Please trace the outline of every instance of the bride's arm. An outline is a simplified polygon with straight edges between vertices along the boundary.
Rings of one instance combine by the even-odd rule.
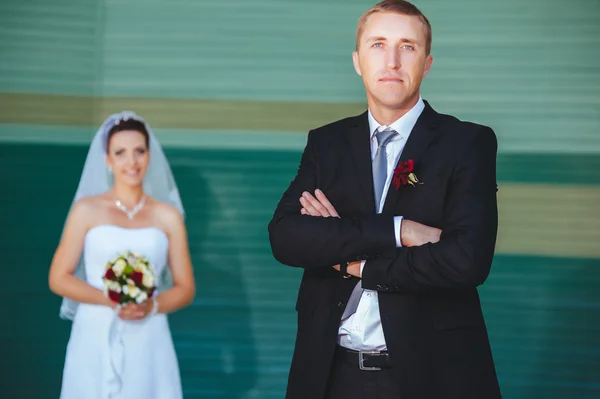
[[[188,305],[193,301],[195,294],[195,284],[188,244],[188,240],[186,228],[181,214],[174,208],[163,204],[164,208],[160,212],[169,234],[169,251],[168,260],[173,280],[173,287],[159,294],[155,299],[158,303],[158,312],[163,313],[168,313],[173,312]]]
[[[49,286],[52,292],[56,294],[73,300],[77,302],[104,305],[115,308],[116,304],[106,297],[102,291],[91,286],[73,275],[81,255],[83,249],[85,236],[88,227],[87,220],[87,215],[93,214],[93,206],[85,199],[76,203],[73,207],[67,219],[65,227],[60,242],[52,260],[49,275]]]

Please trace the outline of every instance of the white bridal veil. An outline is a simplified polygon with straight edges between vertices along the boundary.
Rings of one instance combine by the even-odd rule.
[[[148,125],[140,116],[130,111],[124,111],[107,117],[97,132],[90,146],[76,193],[71,207],[79,200],[85,197],[98,195],[107,191],[112,187],[112,180],[105,162],[107,140],[109,131],[118,121],[133,119],[144,123],[149,135],[150,161],[143,183],[146,194],[160,201],[166,202],[175,207],[184,215],[184,211],[177,186],[167,159],[161,146]],[[64,319],[73,320],[79,303],[64,297],[60,309],[60,317]],[[85,271],[83,257],[82,255],[75,271],[75,276],[85,281]],[[159,291],[170,279],[170,275],[158,279]],[[165,269],[168,274],[168,268]]]

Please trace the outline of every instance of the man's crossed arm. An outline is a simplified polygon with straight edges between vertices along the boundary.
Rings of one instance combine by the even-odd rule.
[[[441,234],[441,230],[433,227],[428,226],[409,220],[403,219],[400,230],[401,231],[395,232],[400,238],[401,245],[406,247],[419,246],[430,242],[433,243],[438,242]],[[335,208],[320,189],[316,189],[314,196],[308,192],[304,192],[299,200],[302,207],[300,213],[306,215],[320,217],[339,217]],[[355,261],[348,263],[347,269],[347,273],[360,278],[365,261]],[[340,271],[340,264],[332,266],[338,271]]]

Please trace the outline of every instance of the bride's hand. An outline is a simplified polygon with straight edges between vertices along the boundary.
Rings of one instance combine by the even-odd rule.
[[[126,320],[139,320],[143,319],[152,312],[153,304],[153,300],[149,299],[139,304],[129,304],[125,305],[120,309],[119,313],[119,317]]]

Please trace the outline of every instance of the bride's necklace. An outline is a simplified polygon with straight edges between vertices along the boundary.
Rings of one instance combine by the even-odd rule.
[[[120,200],[116,199],[115,204],[118,208],[126,214],[131,221],[135,215],[143,208],[145,204],[146,196],[144,195],[137,205],[130,211],[122,204]]]

